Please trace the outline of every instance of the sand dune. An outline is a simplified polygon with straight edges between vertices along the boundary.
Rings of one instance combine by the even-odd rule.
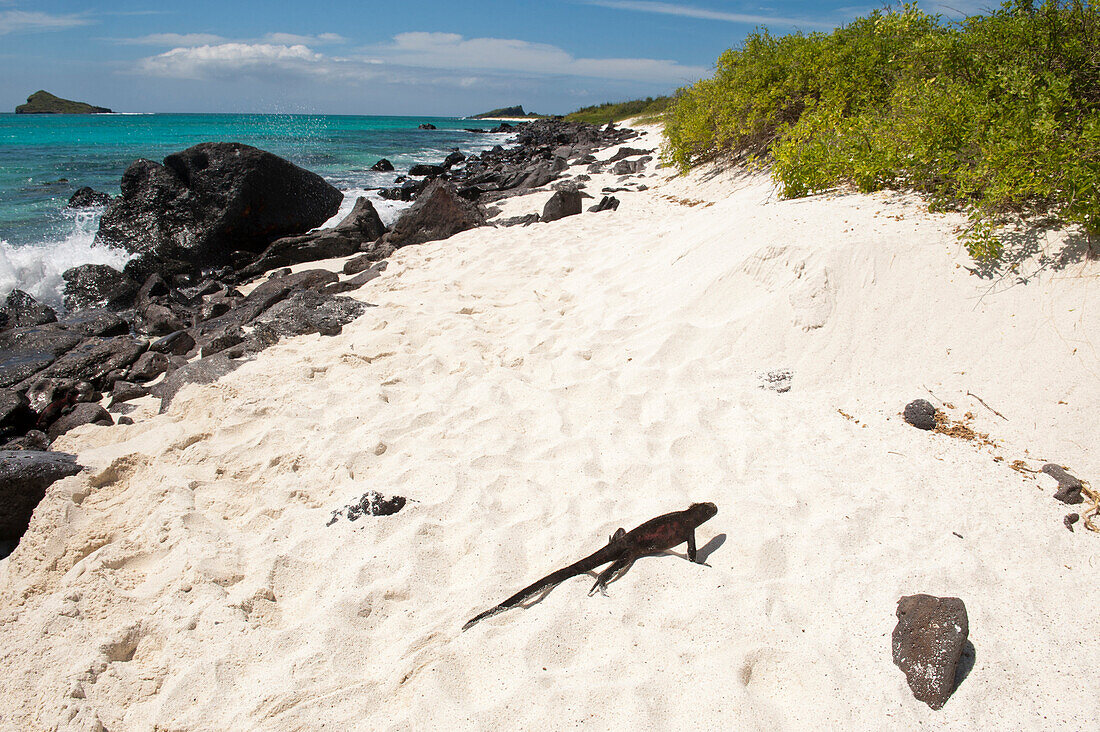
[[[1099,475],[1100,271],[1094,262],[1041,272],[1023,285],[974,277],[953,232],[962,217],[930,215],[917,199],[896,194],[847,194],[781,201],[766,175],[703,170],[681,179],[651,166],[647,192],[619,193],[621,209],[525,227],[482,229],[396,252],[385,274],[353,295],[377,306],[334,337],[304,336],[281,343],[213,385],[185,387],[165,415],[144,404],[133,426],[80,428],[56,444],[92,469],[53,485],[17,551],[0,565],[1,720],[10,729],[407,729],[428,727],[789,729],[822,728],[1079,729],[1094,725],[1100,626],[1100,535],[1064,529],[1053,481],[1013,471],[1011,461],[1057,461],[1084,478]],[[460,633],[463,622],[540,577],[599,548],[613,531],[705,499],[720,508],[697,536],[708,567],[687,562],[683,552],[641,560],[603,596],[588,597],[589,576],[569,580],[529,607],[510,610]],[[897,598],[917,591],[964,598],[976,656],[973,668],[944,709],[935,713],[913,698],[889,653]],[[992,446],[914,430],[898,416],[906,401],[922,397],[990,436]],[[397,515],[326,524],[334,511],[370,490],[411,499]],[[545,193],[507,201],[502,216],[542,209]],[[767,372],[790,371],[790,391],[763,388]]]

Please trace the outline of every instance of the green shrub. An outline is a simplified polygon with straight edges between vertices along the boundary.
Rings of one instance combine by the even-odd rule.
[[[973,255],[984,259],[1000,254],[995,228],[1013,215],[1044,214],[1059,222],[1081,224],[1090,236],[1100,233],[1100,12],[1081,1],[1048,0],[1038,9],[1025,1],[951,25],[908,4],[901,10],[876,11],[828,34],[773,36],[763,29],[720,57],[714,76],[678,92],[666,115],[666,157],[684,169],[720,153],[767,162],[786,196],[803,196],[849,182],[865,192],[890,187],[914,189],[928,195],[933,207],[971,210],[973,222],[967,241]]]
[[[598,124],[605,124],[635,117],[658,118],[667,108],[671,102],[671,97],[664,96],[655,98],[649,97],[643,100],[635,100],[617,103],[605,103],[600,105],[585,107],[565,116],[565,120]]]

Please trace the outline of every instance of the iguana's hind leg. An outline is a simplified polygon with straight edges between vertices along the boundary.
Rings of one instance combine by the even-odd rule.
[[[601,594],[606,595],[606,585],[616,577],[620,575],[627,570],[634,560],[629,557],[622,557],[614,562],[599,574],[595,583],[589,592],[590,596],[599,590]]]

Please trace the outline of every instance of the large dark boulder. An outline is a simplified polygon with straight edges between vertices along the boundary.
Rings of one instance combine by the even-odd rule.
[[[349,215],[332,229],[326,229],[297,237],[282,238],[272,243],[256,262],[241,270],[242,276],[253,276],[274,269],[300,263],[349,256],[361,250],[364,245],[374,241],[383,235],[386,230],[370,200],[360,196]]]
[[[89,208],[105,206],[109,204],[111,200],[111,196],[107,193],[96,191],[89,187],[82,187],[77,190],[70,199],[67,205],[70,208]]]
[[[57,480],[77,473],[83,468],[76,463],[76,456],[64,453],[15,450],[0,450],[0,557],[9,555],[26,531],[34,510],[45,494],[48,487]]]
[[[955,689],[959,663],[968,639],[968,618],[965,606],[961,599],[953,597],[944,598],[921,594],[899,598],[896,612],[898,622],[892,634],[892,650],[894,663],[902,670],[915,697],[935,710],[942,708]]]
[[[30,295],[20,290],[16,289],[10,292],[0,310],[0,329],[29,327],[51,323],[57,320],[56,312],[47,305],[40,303]]]
[[[391,172],[395,170],[392,162],[385,158],[382,158],[373,165],[369,170],[376,172]]]
[[[477,205],[459,196],[452,185],[435,178],[423,191],[412,206],[405,210],[395,223],[392,230],[384,237],[385,241],[395,247],[399,247],[447,238],[458,233],[484,224],[486,218]]]
[[[582,194],[576,187],[563,187],[557,190],[545,205],[541,218],[542,222],[551,222],[569,216],[581,213],[582,207]]]
[[[238,143],[204,143],[165,157],[163,166],[145,159],[133,162],[122,176],[120,196],[112,200],[101,220],[96,241],[120,247],[144,255],[133,268],[142,279],[155,270],[170,275],[183,261],[193,270],[227,263],[233,251],[259,252],[277,238],[299,235],[322,224],[337,212],[343,195],[320,177],[268,152]],[[168,265],[163,271],[155,265],[162,262]]]
[[[85,264],[65,270],[62,275],[65,281],[64,298],[65,307],[70,310],[75,310],[93,307],[123,308],[130,305],[140,286],[124,273],[104,264]]]

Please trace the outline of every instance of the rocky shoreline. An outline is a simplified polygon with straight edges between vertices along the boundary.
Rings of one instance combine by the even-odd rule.
[[[265,151],[235,143],[204,143],[167,157],[163,164],[138,159],[123,174],[119,198],[82,188],[69,204],[74,207],[107,203],[96,240],[135,253],[123,271],[92,263],[65,271],[64,315],[17,289],[9,295],[0,310],[0,456],[6,479],[0,500],[2,556],[15,547],[47,485],[76,463],[49,451],[51,441],[79,425],[127,423],[128,402],[149,395],[159,398],[163,412],[183,384],[212,382],[283,337],[313,333],[333,335],[368,309],[367,303],[341,296],[380,275],[396,248],[442,239],[487,223],[496,211],[491,204],[555,184],[557,189],[542,213],[495,222],[507,226],[580,214],[585,176],[562,182],[570,166],[587,166],[588,172],[638,173],[644,162],[625,160],[649,152],[624,147],[606,163],[597,163],[592,153],[633,140],[637,133],[615,127],[542,120],[498,127],[494,132],[515,132],[517,145],[467,157],[456,151],[437,165],[415,165],[398,185],[381,191],[384,198],[414,202],[388,230],[367,198],[359,198],[350,214],[332,229],[315,229],[337,213],[342,194],[318,176]],[[342,276],[323,268],[291,272],[289,266],[347,256]],[[592,211],[614,210],[619,201],[606,195]],[[244,293],[244,285],[266,275],[267,279]]]

